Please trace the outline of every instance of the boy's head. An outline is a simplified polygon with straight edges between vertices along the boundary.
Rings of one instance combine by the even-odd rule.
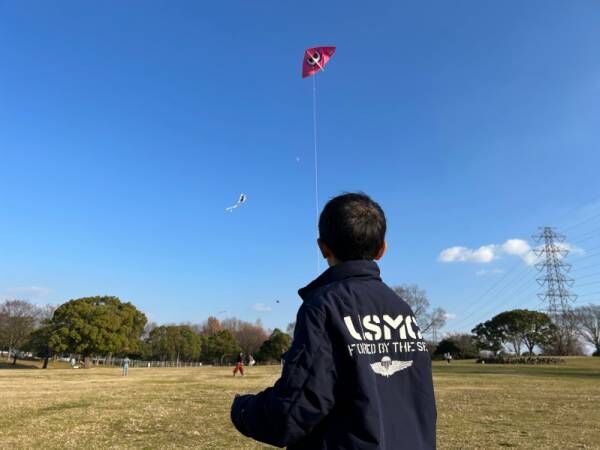
[[[376,260],[381,258],[386,248],[385,238],[386,228],[386,219],[382,208],[374,201],[366,195],[361,193],[348,193],[333,198],[325,206],[320,216],[319,223],[319,238],[318,243],[324,257],[329,261],[330,265],[340,262],[355,260]]]

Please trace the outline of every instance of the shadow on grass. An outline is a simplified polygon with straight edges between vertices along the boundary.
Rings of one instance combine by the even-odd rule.
[[[18,363],[13,365],[12,362],[6,363],[8,362],[0,362],[0,369],[36,369],[40,368],[34,365],[28,364],[24,364]]]

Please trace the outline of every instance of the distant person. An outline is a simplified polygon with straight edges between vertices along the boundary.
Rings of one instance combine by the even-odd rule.
[[[281,377],[273,386],[255,395],[236,396],[231,409],[231,420],[240,432],[259,441],[292,449],[366,449],[411,450],[435,449],[436,443],[436,411],[431,369],[431,359],[411,308],[381,280],[377,261],[386,251],[386,218],[380,206],[365,194],[345,194],[328,201],[320,216],[318,245],[330,268],[298,292],[304,303],[299,308],[292,346],[284,357],[285,361]]]
[[[128,369],[130,361],[128,357],[126,357],[123,359],[122,366],[123,371],[122,374],[123,376],[127,376],[128,374]]]
[[[447,352],[444,355],[444,357],[447,362],[447,364],[451,364],[450,363],[452,359],[452,357],[451,353]]]
[[[248,365],[251,367],[255,365],[256,363],[255,359],[253,357],[251,353],[248,358]]]
[[[236,360],[236,364],[233,371],[233,376],[235,376],[239,370],[242,376],[244,376],[243,359],[243,354],[244,353],[240,352]]]

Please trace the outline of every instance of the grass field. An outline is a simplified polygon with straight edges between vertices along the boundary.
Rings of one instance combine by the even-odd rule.
[[[219,449],[242,448],[265,448],[239,435],[229,422],[229,407],[235,392],[255,392],[273,382],[278,377],[279,367],[253,367],[244,378],[233,378],[229,368],[161,369],[130,369],[128,377],[122,377],[119,369],[100,369],[78,370],[58,368],[43,370],[28,368],[26,364],[16,369],[6,369],[7,364],[0,364],[0,448],[7,448],[212,448]],[[478,365],[471,361],[435,364],[434,373],[438,411],[438,444],[440,449],[490,449],[497,448],[564,449],[569,448],[600,449],[600,358],[571,358],[564,365],[539,367]]]

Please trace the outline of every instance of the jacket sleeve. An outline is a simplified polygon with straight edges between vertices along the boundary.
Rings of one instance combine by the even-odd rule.
[[[334,391],[336,376],[330,340],[325,330],[325,318],[323,313],[313,306],[303,304],[298,312],[293,342],[284,359],[284,365],[281,377],[274,386],[256,395],[237,396],[231,408],[231,419],[238,430],[247,436],[272,445],[283,447],[294,443],[306,436],[332,410],[334,403]]]

